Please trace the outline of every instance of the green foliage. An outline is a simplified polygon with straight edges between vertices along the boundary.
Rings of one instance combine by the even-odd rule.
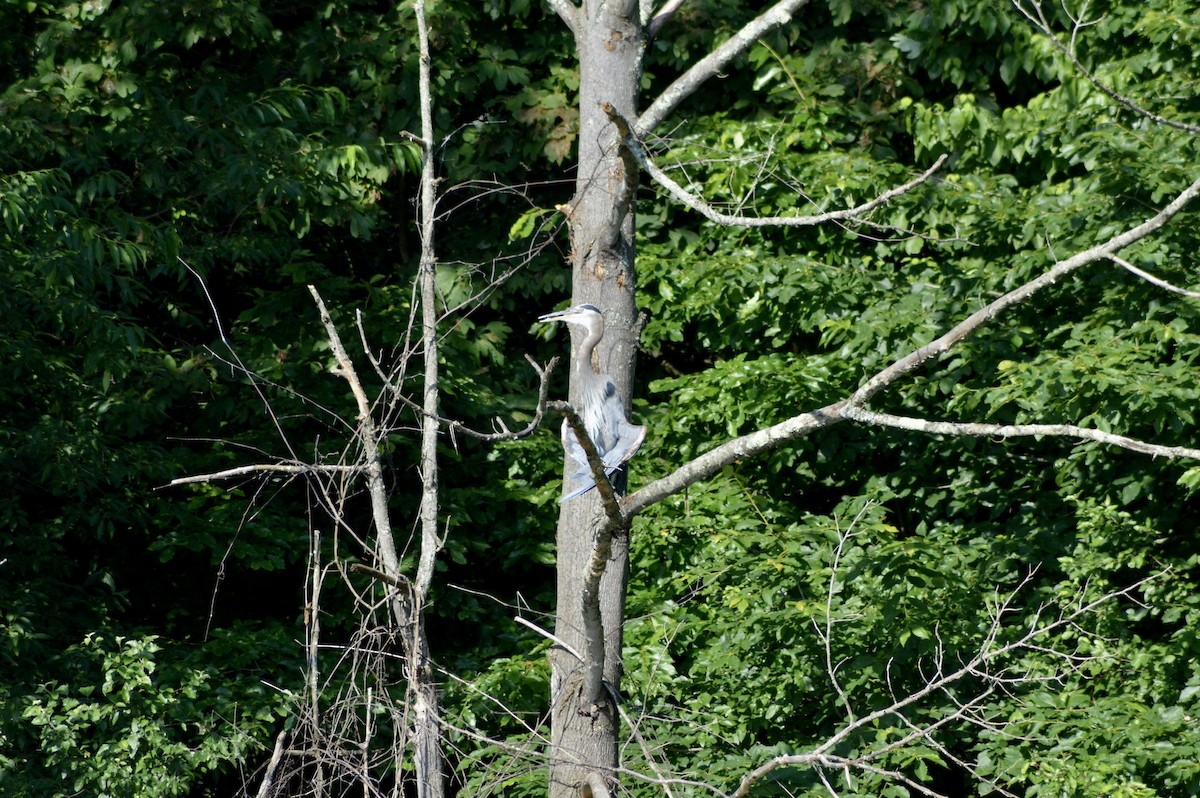
[[[173,796],[186,794],[200,775],[230,761],[239,761],[260,748],[260,742],[278,719],[253,685],[236,685],[237,695],[224,695],[230,688],[214,684],[215,671],[177,666],[159,667],[160,645],[153,636],[128,639],[90,635],[64,653],[65,680],[44,683],[26,700],[21,713],[38,753],[22,763],[19,777],[13,762],[0,770],[0,783],[9,795]]]

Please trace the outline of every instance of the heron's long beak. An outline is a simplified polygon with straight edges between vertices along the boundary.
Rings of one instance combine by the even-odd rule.
[[[571,309],[562,310],[545,314],[538,317],[538,321],[543,323],[550,322],[556,322],[561,320],[571,312]]]

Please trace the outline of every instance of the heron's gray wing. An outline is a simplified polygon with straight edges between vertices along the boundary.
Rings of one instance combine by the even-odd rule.
[[[564,419],[561,429],[561,438],[564,450],[569,457],[573,460],[580,470],[585,474],[590,471],[585,451],[577,438],[568,421]]]
[[[576,466],[576,470],[569,478],[570,482],[579,483],[579,487],[574,491],[560,499],[560,503],[570,500],[594,488],[595,484],[590,472],[590,468],[583,448],[570,426],[565,419],[561,428],[561,437],[564,450]]]
[[[612,449],[605,453],[603,459],[607,470],[609,468],[615,469],[630,459],[640,447],[646,437],[646,427],[631,424],[624,417],[622,413],[617,429],[616,441]]]
[[[568,501],[584,494],[596,488],[596,484],[590,476],[585,478],[583,483],[577,489],[561,498],[559,503],[564,503]]]
[[[646,437],[646,427],[631,424],[625,417],[623,404],[617,395],[615,384],[611,379],[601,374],[601,392],[589,402],[585,396],[584,421],[605,467],[606,475],[610,476],[636,452]],[[595,487],[585,452],[568,423],[564,421],[561,432],[564,449],[577,466],[577,470],[571,477],[571,481],[580,483],[579,487],[559,501],[564,502],[582,495]]]

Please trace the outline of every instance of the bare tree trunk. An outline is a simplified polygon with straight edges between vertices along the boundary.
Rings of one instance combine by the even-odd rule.
[[[607,330],[598,353],[601,370],[611,374],[626,400],[631,394],[636,351],[635,260],[633,198],[638,173],[604,107],[608,106],[627,119],[636,114],[644,41],[636,2],[588,0],[572,15],[580,66],[580,137],[576,192],[569,212],[574,304],[591,303],[604,310]],[[628,530],[596,540],[602,517],[596,492],[563,505],[557,531],[557,636],[587,660],[595,655],[587,639],[603,636],[602,686],[586,678],[590,664],[559,648],[552,653],[552,758],[549,796],[558,798],[598,792],[601,785],[614,783],[618,761],[616,695],[621,676],[622,624],[628,575]],[[606,562],[597,594],[585,588],[594,552]],[[571,385],[570,401],[578,407],[578,386]]]
[[[421,544],[417,573],[412,592],[411,627],[401,631],[406,637],[407,673],[414,717],[414,756],[418,798],[443,798],[445,782],[441,752],[440,708],[429,655],[424,613],[438,552],[441,547],[438,527],[439,489],[437,452],[439,397],[439,375],[435,276],[436,258],[434,245],[436,190],[434,167],[434,140],[430,72],[430,60],[424,0],[416,0],[414,6],[417,18],[421,62],[419,85],[424,150],[421,182],[419,214],[421,243],[419,274],[424,366],[422,438],[420,465],[422,492],[420,511]]]

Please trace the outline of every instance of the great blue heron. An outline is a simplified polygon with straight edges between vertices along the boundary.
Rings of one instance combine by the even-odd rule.
[[[539,322],[562,322],[582,327],[587,333],[574,358],[575,381],[580,388],[581,406],[578,410],[587,432],[604,464],[606,475],[610,476],[637,451],[645,437],[646,427],[631,424],[626,418],[623,403],[617,392],[616,384],[609,375],[599,373],[593,364],[593,351],[604,335],[604,319],[600,310],[591,304],[583,304],[564,310],[539,316]],[[566,502],[596,487],[583,449],[566,419],[562,426],[563,447],[579,467],[570,480],[582,484],[559,501]]]

